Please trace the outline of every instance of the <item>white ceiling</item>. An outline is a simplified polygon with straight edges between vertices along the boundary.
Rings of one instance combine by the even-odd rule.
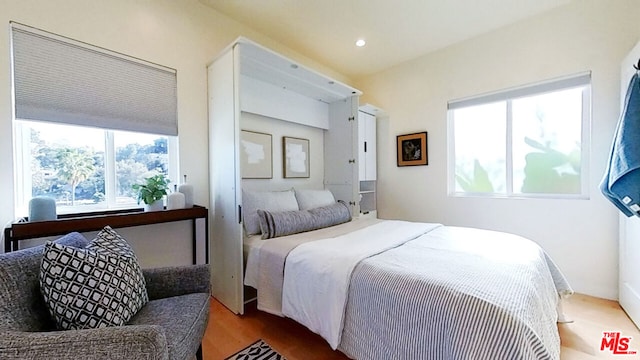
[[[452,44],[465,40],[565,4],[572,0],[199,0],[203,3],[285,45],[350,77],[356,77],[371,74]],[[367,46],[358,49],[354,44],[358,38],[367,39]]]

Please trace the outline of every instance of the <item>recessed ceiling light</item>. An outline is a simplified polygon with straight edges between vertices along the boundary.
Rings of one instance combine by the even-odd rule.
[[[365,46],[366,45],[366,41],[363,39],[358,39],[355,44],[356,46],[361,47]]]

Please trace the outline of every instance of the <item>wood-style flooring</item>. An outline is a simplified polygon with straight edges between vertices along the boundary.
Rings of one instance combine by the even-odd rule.
[[[333,351],[323,339],[292,320],[278,317],[256,310],[254,303],[247,305],[244,315],[239,316],[232,313],[212,297],[210,318],[203,342],[204,359],[215,360],[223,359],[259,339],[263,339],[277,351],[289,360],[320,360],[349,359],[338,351]],[[615,301],[605,300],[578,294],[576,294],[565,301],[565,314],[575,322],[558,325],[562,344],[561,353],[561,360],[620,359],[640,359],[640,332]],[[611,332],[621,332],[622,336],[631,337],[630,349],[639,352],[635,355],[615,355],[610,351],[601,351],[600,347],[604,331]]]

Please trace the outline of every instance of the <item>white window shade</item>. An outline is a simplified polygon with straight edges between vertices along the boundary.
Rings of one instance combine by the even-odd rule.
[[[490,93],[473,97],[450,101],[448,103],[448,110],[456,109],[512,99],[565,89],[575,87],[589,85],[591,81],[591,73],[590,71],[538,83]]]
[[[177,79],[175,70],[143,61],[18,24],[12,24],[13,75],[16,119],[45,121],[98,127],[103,128],[177,136]]]

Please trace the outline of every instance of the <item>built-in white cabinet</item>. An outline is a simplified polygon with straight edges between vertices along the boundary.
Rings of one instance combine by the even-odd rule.
[[[376,181],[376,157],[376,116],[359,109],[358,116],[358,136],[359,158],[359,181]]]
[[[366,104],[359,107],[358,116],[358,161],[359,175],[358,184],[359,214],[364,215],[377,216],[377,195],[376,191],[377,169],[377,142],[376,138],[377,134],[377,117],[383,113],[381,109],[369,104]]]
[[[245,38],[239,38],[208,65],[209,147],[210,195],[210,218],[212,281],[212,295],[232,311],[240,314],[244,313],[242,203],[242,187],[240,153],[240,122],[242,113],[250,113],[324,130],[324,186],[332,191],[337,199],[343,199],[351,204],[354,214],[359,214],[359,179],[357,165],[357,140],[358,100],[361,92],[356,89],[321,74]]]

